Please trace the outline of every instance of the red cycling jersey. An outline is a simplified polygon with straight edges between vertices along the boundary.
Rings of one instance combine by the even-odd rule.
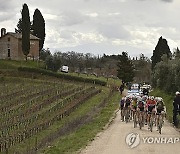
[[[155,106],[156,105],[156,101],[154,100],[152,100],[148,99],[146,104],[147,108],[149,106]]]

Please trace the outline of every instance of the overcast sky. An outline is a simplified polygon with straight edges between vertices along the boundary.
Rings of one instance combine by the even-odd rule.
[[[106,54],[121,54],[122,51],[127,51],[130,56],[137,56],[142,53],[149,57],[151,56],[154,49],[157,44],[158,40],[161,36],[166,39],[171,50],[172,51],[180,45],[180,0],[47,0],[0,0],[0,26],[6,28],[6,32],[13,32],[21,15],[20,10],[22,10],[22,6],[25,2],[28,5],[30,13],[30,18],[32,19],[35,9],[38,8],[41,12],[45,20],[46,28],[45,48],[49,48],[53,52],[57,50],[60,51],[73,51],[87,53],[91,53],[96,55],[105,53]]]

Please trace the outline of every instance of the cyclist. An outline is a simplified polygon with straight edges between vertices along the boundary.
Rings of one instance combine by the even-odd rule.
[[[163,111],[165,111],[165,106],[162,98],[160,97],[159,97],[156,104],[157,113],[159,114]]]
[[[149,96],[147,95],[149,95],[149,90],[147,88],[143,88],[143,95]]]
[[[141,99],[138,101],[138,105],[137,106],[139,110],[140,111],[144,112],[145,108],[145,102]]]
[[[147,101],[146,105],[148,113],[148,115],[147,122],[150,123],[150,119],[152,115],[153,117],[154,118],[155,113],[156,101],[154,100],[154,96],[150,96],[148,100]],[[149,130],[149,127],[148,128]]]
[[[120,104],[121,116],[121,120],[124,121],[124,107],[125,101],[125,97],[121,97],[123,98],[120,100]]]
[[[137,97],[134,95],[132,98],[131,108],[132,112],[132,116],[134,120],[134,115],[136,111],[137,107]]]
[[[119,89],[121,94],[122,94],[122,93],[124,90],[124,84],[122,84]]]
[[[148,96],[147,95],[143,95],[142,97],[142,101],[145,103],[148,98]]]
[[[128,117],[125,117],[128,118],[129,121],[130,113],[131,100],[131,96],[126,96],[126,98],[124,104],[124,115],[126,116],[128,113]]]
[[[165,116],[166,111],[165,113],[165,106],[162,98],[160,97],[158,97],[156,107],[156,117],[157,115],[156,122],[158,128],[158,125],[159,121],[159,117],[161,114],[163,120]],[[157,127],[157,131],[158,129]]]
[[[145,102],[141,99],[139,99],[138,102],[137,108],[138,114],[138,119],[140,119],[140,117],[139,116],[142,115],[142,123],[144,126],[144,116],[145,106]]]
[[[148,114],[147,113],[148,111],[146,105],[148,98],[147,94],[146,96],[145,94],[143,97],[142,95],[142,100],[144,104],[144,113],[145,125],[147,125]]]

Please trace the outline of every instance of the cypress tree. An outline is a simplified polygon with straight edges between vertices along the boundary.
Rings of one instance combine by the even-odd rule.
[[[171,56],[171,52],[166,39],[163,39],[162,36],[159,38],[159,40],[155,48],[155,50],[153,50],[153,56],[151,57],[152,63],[152,70],[153,70],[156,64],[161,61],[161,56],[162,58],[163,54],[166,54],[169,59]]]
[[[45,21],[41,13],[38,9],[36,9],[33,16],[33,22],[32,26],[33,34],[34,35],[40,39],[39,46],[39,50],[40,52],[43,47],[45,38]]]
[[[27,55],[29,54],[30,48],[30,21],[29,10],[27,4],[25,4],[23,5],[22,14],[22,50],[25,56],[26,56],[26,61],[27,59]]]
[[[15,28],[15,32],[18,33],[22,33],[22,18],[20,18],[17,24],[17,28]]]
[[[119,55],[118,64],[117,63],[118,68],[117,73],[118,78],[122,80],[122,82],[126,83],[129,82],[133,81],[134,75],[134,69],[133,65],[131,61],[128,57],[128,54],[126,52],[122,52],[122,55]]]
[[[175,54],[175,59],[179,59],[180,57],[180,51],[178,47],[177,48]]]

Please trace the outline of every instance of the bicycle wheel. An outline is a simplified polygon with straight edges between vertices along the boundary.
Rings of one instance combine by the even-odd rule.
[[[151,133],[152,132],[153,126],[153,118],[151,114],[149,126],[150,128]]]
[[[134,116],[133,121],[134,119],[134,128],[138,127],[137,126],[137,116],[135,112]]]
[[[126,120],[127,110],[125,108],[124,113],[124,119],[126,123]]]
[[[162,125],[160,121],[159,120],[158,126],[158,130],[161,135],[161,133]]]
[[[121,110],[121,120],[124,121],[124,110]]]
[[[139,119],[139,126],[141,130],[142,128],[142,116],[140,112]]]
[[[127,108],[126,112],[125,117],[126,124],[128,122],[129,118],[129,112]]]
[[[180,114],[178,114],[177,119],[177,128],[180,128]]]
[[[162,132],[162,123],[163,125],[162,116],[161,118],[162,114],[159,119],[158,128],[160,135]]]

